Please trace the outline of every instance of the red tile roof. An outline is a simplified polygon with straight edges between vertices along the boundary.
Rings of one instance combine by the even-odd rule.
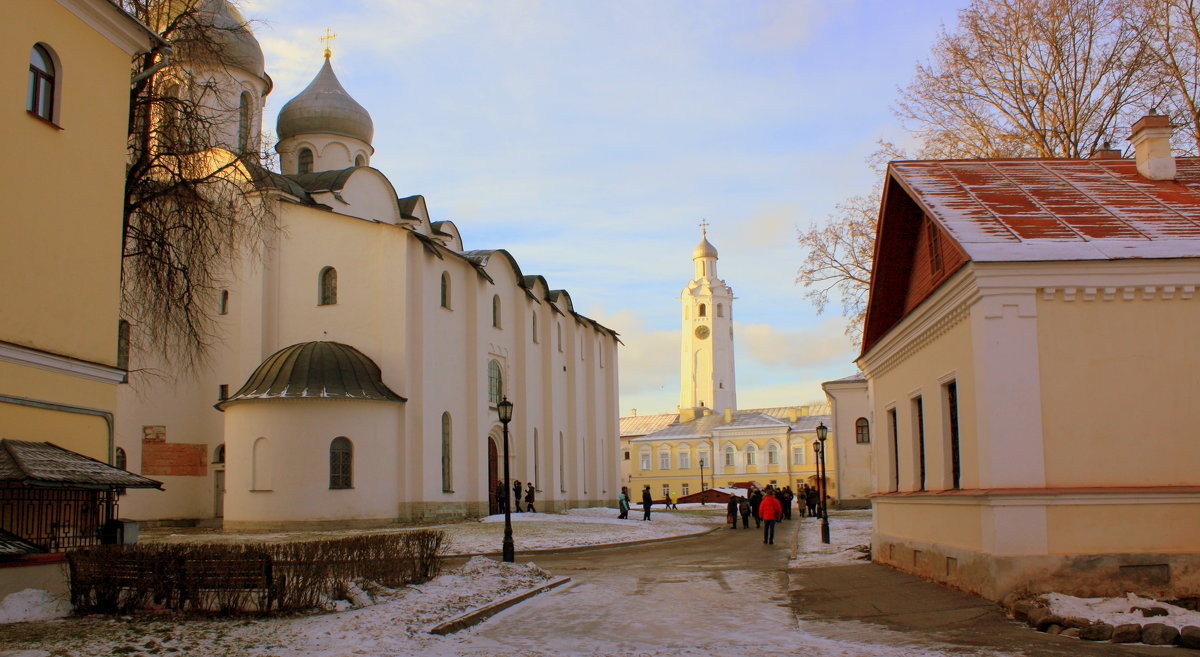
[[[1173,181],[1152,181],[1138,175],[1133,159],[1057,159],[917,161],[892,162],[890,174],[926,214],[938,222],[974,261],[1028,261],[1200,257],[1200,158],[1176,158],[1177,178]]]

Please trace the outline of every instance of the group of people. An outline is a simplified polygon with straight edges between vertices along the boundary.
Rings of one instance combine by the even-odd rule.
[[[803,484],[796,494],[787,486],[780,488],[770,485],[763,490],[752,488],[746,497],[731,495],[727,505],[727,521],[730,525],[730,529],[736,529],[740,517],[743,529],[748,529],[749,521],[753,516],[757,528],[763,528],[764,534],[763,543],[773,544],[775,526],[778,521],[791,519],[791,503],[795,499],[801,516],[809,515],[815,517],[819,514],[819,494],[815,488]]]
[[[535,503],[536,486],[530,481],[523,490],[520,480],[513,480],[512,488],[513,512],[519,513],[525,511],[536,514]],[[503,481],[497,481],[495,489],[498,509],[497,513],[504,513],[509,502],[509,498]],[[521,508],[523,499],[526,508]]]
[[[619,509],[618,519],[628,519],[629,510],[631,505],[630,494],[628,487],[622,486],[618,499]],[[645,485],[642,490],[641,503],[643,510],[643,521],[651,521],[651,509],[653,502],[651,491],[649,485]],[[665,509],[678,508],[672,500],[668,492],[665,501]]]

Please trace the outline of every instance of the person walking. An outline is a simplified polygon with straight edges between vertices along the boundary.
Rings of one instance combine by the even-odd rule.
[[[669,491],[664,493],[665,501],[665,509],[673,509],[677,510],[677,505],[673,501]]]
[[[783,520],[791,520],[792,517],[791,512],[791,506],[794,496],[789,486],[785,486],[782,491],[782,495],[781,504],[783,512]]]
[[[642,521],[651,521],[651,507],[653,503],[651,495],[650,486],[645,484],[642,494],[642,503],[644,515]]]
[[[737,529],[737,520],[739,512],[738,507],[738,497],[734,495],[730,495],[727,505],[727,522],[730,523],[730,529]]]
[[[742,521],[742,529],[748,529],[748,525],[751,512],[751,505],[748,499],[744,498],[739,498],[738,506]]]
[[[774,492],[769,486],[767,492],[759,508],[759,512],[764,522],[764,536],[763,540],[764,544],[774,544],[774,535],[775,525],[781,515],[781,509],[779,500],[775,497]]]
[[[536,513],[534,504],[535,502],[535,487],[532,482],[528,482],[524,499],[528,512],[532,513]]]
[[[799,514],[801,518],[806,517],[807,505],[807,491],[808,487],[807,484],[802,484],[797,490],[797,501],[796,499]]]
[[[628,519],[628,515],[630,507],[629,494],[628,488],[623,486],[621,489],[618,500],[619,504],[619,519]]]
[[[759,514],[759,508],[763,498],[763,494],[762,491],[756,488],[751,492],[750,501],[752,511],[756,524],[756,528],[761,528],[761,517]]]
[[[520,480],[513,480],[513,497],[514,511],[518,513],[522,512],[522,507],[521,502],[523,489]]]

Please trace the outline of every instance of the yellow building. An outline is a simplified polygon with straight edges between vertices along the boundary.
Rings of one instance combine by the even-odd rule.
[[[1133,126],[1134,161],[1104,150],[1091,160],[895,161],[888,167],[860,365],[868,380],[873,420],[880,430],[875,446],[873,559],[996,599],[1015,591],[1062,591],[1080,595],[1112,595],[1130,591],[1174,598],[1200,593],[1200,446],[1195,437],[1200,415],[1194,392],[1200,357],[1194,336],[1200,313],[1200,159],[1171,157],[1169,119],[1151,114]]]

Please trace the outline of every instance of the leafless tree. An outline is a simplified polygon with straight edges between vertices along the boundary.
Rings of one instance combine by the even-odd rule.
[[[1164,84],[1161,90],[1162,100],[1158,103],[1160,112],[1169,115],[1180,129],[1174,144],[1180,149],[1193,155],[1200,154],[1200,3],[1195,0],[1142,0],[1131,7],[1133,22],[1141,27],[1139,35],[1150,62],[1154,76]]]
[[[139,56],[133,63],[136,83],[131,88],[129,148],[130,154],[125,185],[122,317],[133,326],[133,339],[139,350],[153,353],[174,371],[185,371],[201,363],[215,338],[216,299],[223,279],[242,255],[256,246],[273,219],[270,207],[248,181],[267,163],[238,107],[238,99],[222,94],[221,80],[228,72],[225,32],[235,28],[217,23],[205,0],[120,0],[125,9],[158,32],[172,46],[171,65],[164,65],[166,53],[159,50]],[[206,73],[202,80],[178,62],[202,66]]]

